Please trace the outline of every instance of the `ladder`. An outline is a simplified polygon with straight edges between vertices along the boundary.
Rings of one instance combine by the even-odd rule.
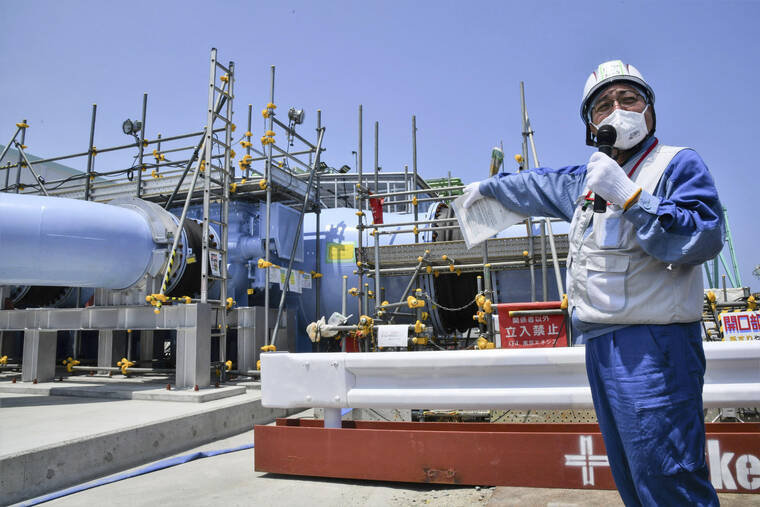
[[[235,176],[231,168],[232,148],[232,133],[235,127],[232,121],[232,106],[234,82],[234,61],[226,67],[218,62],[216,48],[211,49],[207,120],[201,149],[186,196],[181,216],[178,222],[161,288],[160,295],[165,297],[174,259],[198,180],[202,179],[202,240],[200,302],[210,304],[212,327],[211,336],[219,338],[219,362],[226,362],[227,309],[227,252],[230,185]],[[208,299],[209,281],[219,284],[219,299]],[[224,141],[217,138],[215,130],[223,131]],[[212,203],[218,204],[218,209],[212,210]],[[214,128],[215,122],[220,128]]]
[[[208,98],[208,112],[204,142],[204,161],[200,164],[203,181],[203,191],[201,289],[201,303],[209,303],[208,296],[209,279],[219,283],[219,299],[211,302],[212,315],[216,312],[216,319],[211,321],[217,325],[211,334],[219,337],[219,358],[222,363],[226,361],[227,308],[227,255],[230,185],[234,178],[231,160],[232,133],[234,128],[232,121],[232,103],[234,95],[234,62],[229,62],[228,68],[218,62],[216,50],[214,47],[211,52],[209,93]],[[224,141],[219,140],[214,133],[214,123],[224,128]],[[213,199],[219,203],[218,214],[213,214],[211,209],[212,193]],[[225,106],[218,111],[215,105],[224,98]],[[212,224],[219,234],[215,241],[211,234]],[[220,166],[220,157],[214,154],[219,152],[223,153]]]

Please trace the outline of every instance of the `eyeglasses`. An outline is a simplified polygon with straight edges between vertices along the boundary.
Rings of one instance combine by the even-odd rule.
[[[625,90],[615,94],[606,95],[596,100],[590,108],[592,121],[598,121],[611,114],[616,102],[622,109],[629,110],[634,110],[643,106],[646,102],[645,98],[639,94],[634,92]]]

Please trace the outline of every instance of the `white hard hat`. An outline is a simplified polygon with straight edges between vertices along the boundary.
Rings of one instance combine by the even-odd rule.
[[[645,93],[648,102],[653,106],[655,99],[654,92],[644,79],[640,72],[632,65],[623,63],[621,60],[612,60],[600,64],[595,71],[590,74],[584,87],[583,96],[580,112],[582,120],[587,124],[589,120],[587,113],[592,100],[596,93],[603,87],[613,82],[621,81],[631,83]]]

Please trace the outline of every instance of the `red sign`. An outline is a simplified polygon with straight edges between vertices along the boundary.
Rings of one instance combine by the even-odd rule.
[[[530,348],[563,347],[567,346],[567,327],[564,314],[550,314],[518,315],[510,316],[510,312],[517,312],[525,310],[533,311],[550,309],[555,310],[560,309],[560,301],[553,302],[519,303],[496,304],[498,312],[501,348]]]

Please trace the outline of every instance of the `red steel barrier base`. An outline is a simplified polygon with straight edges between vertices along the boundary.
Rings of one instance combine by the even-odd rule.
[[[474,485],[598,489],[615,489],[598,424],[519,424],[343,421],[341,429],[325,429],[321,420],[278,419],[275,426],[255,426],[255,471],[282,474],[387,481]],[[760,423],[707,423],[707,456],[713,484],[719,492],[760,493]]]

